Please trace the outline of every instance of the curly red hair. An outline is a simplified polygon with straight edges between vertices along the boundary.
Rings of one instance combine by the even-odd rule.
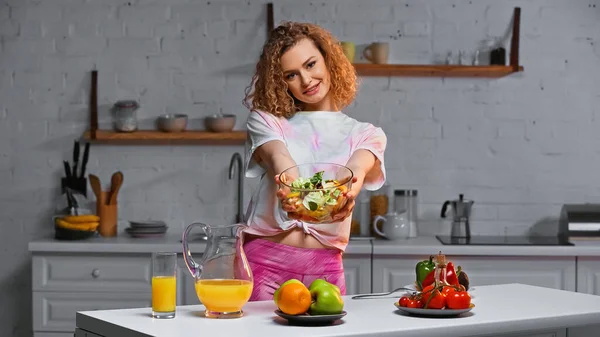
[[[272,31],[269,38],[263,47],[252,81],[245,91],[244,105],[251,110],[260,110],[281,117],[290,118],[298,111],[303,110],[302,103],[295,99],[289,91],[283,75],[280,63],[280,58],[284,53],[303,39],[311,39],[323,56],[331,77],[330,94],[336,108],[341,110],[350,104],[355,99],[357,88],[357,77],[355,69],[345,55],[339,42],[331,33],[319,26],[311,23],[285,22]]]

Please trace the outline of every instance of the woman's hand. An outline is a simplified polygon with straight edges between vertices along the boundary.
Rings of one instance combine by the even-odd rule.
[[[354,172],[354,176],[352,180],[352,185],[350,190],[345,193],[346,201],[346,205],[333,215],[333,221],[337,222],[342,221],[352,214],[353,210],[355,206],[355,200],[358,195],[361,191],[364,180],[365,175],[362,173]]]
[[[292,214],[288,214],[288,216],[293,217],[293,212],[296,212],[295,201],[293,198],[289,198],[287,197],[291,191],[290,188],[283,184],[281,182],[287,183],[287,177],[283,174],[279,175],[279,174],[274,177],[276,185],[278,186],[277,197],[280,201],[282,206],[282,209],[287,212]]]

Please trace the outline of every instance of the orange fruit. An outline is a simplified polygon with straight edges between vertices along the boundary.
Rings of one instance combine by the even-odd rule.
[[[310,307],[312,300],[310,292],[304,284],[300,283],[289,283],[281,287],[279,291],[277,302],[279,309],[283,312],[290,315],[297,315],[306,313]]]

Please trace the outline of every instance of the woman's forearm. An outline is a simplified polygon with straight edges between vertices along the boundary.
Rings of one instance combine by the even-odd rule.
[[[365,182],[369,182],[375,179],[379,176],[379,161],[375,155],[371,152],[364,149],[360,149],[355,151],[348,161],[346,166],[352,170],[355,176],[359,178],[363,178]]]
[[[281,142],[277,141],[272,141],[263,145],[257,149],[257,153],[259,156],[261,164],[269,171],[274,175],[279,174],[286,169],[296,165],[285,145]]]
[[[269,165],[273,171],[274,174],[279,174],[285,170],[296,165],[295,161],[291,157],[290,153],[276,153],[271,156]]]

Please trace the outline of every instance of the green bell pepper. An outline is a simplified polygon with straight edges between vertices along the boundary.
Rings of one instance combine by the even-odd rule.
[[[435,262],[433,262],[433,256],[430,256],[428,260],[424,260],[417,263],[415,268],[416,276],[416,281],[417,285],[421,290],[422,288],[422,284],[425,279],[430,272],[434,270],[436,266]]]

